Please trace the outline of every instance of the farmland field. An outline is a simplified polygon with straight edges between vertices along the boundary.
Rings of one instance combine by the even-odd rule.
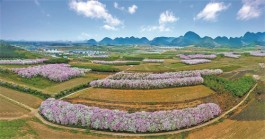
[[[71,80],[60,83],[57,83],[44,78],[39,77],[35,77],[30,79],[26,79],[18,76],[13,73],[8,73],[8,77],[7,74],[3,73],[2,72],[2,76],[0,76],[0,80],[9,82],[24,86],[28,86],[31,88],[42,91],[45,93],[50,94],[55,94],[63,90],[68,89],[81,84],[87,83],[95,79],[99,79],[108,76],[108,74],[88,73],[84,76],[71,79]]]
[[[160,102],[180,102],[198,99],[202,97],[205,97],[215,93],[214,92],[214,91],[202,85],[198,85],[198,86],[187,87],[173,88],[166,89],[146,90],[126,90],[112,89],[90,88],[83,90],[80,92],[70,97],[71,98],[86,99],[103,101],[118,102],[137,102],[141,103],[141,102],[145,103]]]
[[[0,117],[3,118],[9,118],[21,116],[25,114],[29,113],[29,111],[25,109],[24,108],[17,105],[1,97],[0,98]]]
[[[42,101],[43,100],[39,98],[31,95],[19,92],[15,90],[10,89],[2,87],[0,87],[0,94],[1,94],[8,97],[18,101],[22,103],[32,107],[34,108],[38,108],[40,104]]]

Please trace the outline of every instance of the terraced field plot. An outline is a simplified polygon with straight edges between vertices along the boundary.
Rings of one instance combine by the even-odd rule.
[[[84,84],[96,79],[99,79],[107,77],[109,74],[105,73],[107,74],[91,73],[86,74],[85,76],[77,78],[71,79],[71,80],[56,84],[56,85],[49,87],[45,88],[44,90],[45,92],[49,92],[49,94],[53,94],[63,90],[72,88],[81,84]]]
[[[199,86],[182,87],[174,88],[161,89],[143,90],[129,90],[113,89],[91,88],[86,89],[72,96],[69,97],[72,98],[78,98],[96,100],[102,101],[117,102],[134,102],[139,103],[144,102],[142,103],[163,102],[180,102],[198,99],[204,97],[214,94],[214,91],[202,85],[197,85]]]
[[[24,93],[14,90],[2,87],[0,87],[0,94],[1,94],[12,99],[27,105],[34,108],[38,108],[41,103],[43,100],[39,98],[29,94]]]
[[[196,85],[198,86],[183,87],[162,89],[144,90],[129,90],[113,89],[91,88],[86,89],[64,99],[65,100],[75,103],[79,103],[84,104],[90,106],[96,106],[104,108],[116,109],[132,111],[146,111],[165,110],[180,109],[190,107],[194,107],[204,102],[199,99],[210,96],[215,94],[214,91],[202,85]]]
[[[9,118],[21,116],[25,114],[29,113],[29,111],[9,101],[5,99],[0,96],[0,118]]]

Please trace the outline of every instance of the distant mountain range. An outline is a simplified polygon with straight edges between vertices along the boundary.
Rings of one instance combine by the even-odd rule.
[[[261,45],[265,46],[265,32],[260,32],[254,33],[248,32],[243,35],[245,36],[237,37],[232,37],[228,38],[224,36],[222,37],[219,36],[215,38],[207,37],[209,36],[201,37],[197,34],[194,32],[190,31],[184,34],[184,36],[174,37],[157,37],[152,40],[148,40],[146,37],[138,38],[131,36],[133,37],[126,37],[124,38],[120,37],[113,39],[106,37],[102,39],[102,40],[98,42],[93,39],[88,40],[86,44],[93,45],[147,45],[168,46],[183,46],[194,45],[202,47],[219,47],[223,46],[234,47],[239,47],[251,45]]]

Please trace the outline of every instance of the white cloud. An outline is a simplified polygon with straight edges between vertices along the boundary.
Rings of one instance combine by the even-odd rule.
[[[40,4],[38,0],[34,0],[34,3],[38,6],[40,6]]]
[[[145,32],[148,31],[148,32],[152,31],[156,31],[167,32],[171,31],[171,28],[167,27],[166,26],[162,24],[163,25],[151,26],[142,26],[141,28],[141,32]]]
[[[175,22],[180,18],[176,18],[172,12],[167,10],[167,11],[164,12],[160,14],[159,23],[160,24],[171,23]]]
[[[138,8],[136,5],[131,5],[133,6],[128,7],[128,11],[130,14],[134,14]]]
[[[199,13],[198,13],[196,17],[194,17],[194,20],[202,19],[208,21],[216,21],[218,14],[223,11],[227,9],[229,9],[227,8],[231,5],[230,4],[226,5],[222,2],[211,2],[207,4],[203,10]]]
[[[134,4],[126,9],[125,7],[121,6],[116,2],[115,1],[113,5],[114,7],[115,8],[119,10],[127,12],[131,14],[134,14],[137,10],[138,9],[137,5]]]
[[[113,30],[114,31],[118,29],[114,27],[106,24],[106,25],[103,26],[104,29],[109,30]]]
[[[247,20],[259,17],[262,13],[263,10],[264,12],[265,6],[265,1],[263,0],[243,0],[243,5],[239,11],[238,11],[237,15],[237,19],[240,20]]]
[[[125,7],[119,6],[120,5],[116,2],[114,2],[114,8],[124,11],[125,9]]]
[[[72,0],[69,5],[71,9],[72,9],[78,13],[78,14],[83,15],[90,18],[95,19],[100,19],[104,20],[105,25],[102,27],[106,29],[106,26],[109,30],[109,28],[113,28],[116,30],[119,25],[122,25],[122,23],[118,18],[114,17],[107,11],[106,6],[98,1],[93,0],[89,1],[88,1]]]
[[[149,26],[142,26],[141,28],[141,32],[150,31],[157,31],[155,30],[162,32],[167,32],[172,30],[171,28],[167,26],[168,23],[172,23],[178,21],[179,19],[180,18],[176,17],[175,16],[173,13],[173,12],[167,10],[167,11],[161,13],[159,19],[159,25]]]

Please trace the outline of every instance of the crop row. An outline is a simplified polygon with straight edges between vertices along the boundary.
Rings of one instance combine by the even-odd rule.
[[[149,112],[141,112],[129,113],[126,111],[115,110],[103,109],[96,107],[91,107],[80,104],[72,104],[68,102],[57,100],[51,98],[42,102],[41,106],[39,108],[40,113],[48,120],[55,123],[63,125],[77,126],[81,126],[87,128],[91,128],[95,129],[115,131],[126,132],[155,132],[176,130],[178,129],[185,128],[205,122],[217,116],[221,113],[221,109],[217,104],[211,103],[201,104],[196,107],[192,108],[188,108],[179,110],[163,111]]]

